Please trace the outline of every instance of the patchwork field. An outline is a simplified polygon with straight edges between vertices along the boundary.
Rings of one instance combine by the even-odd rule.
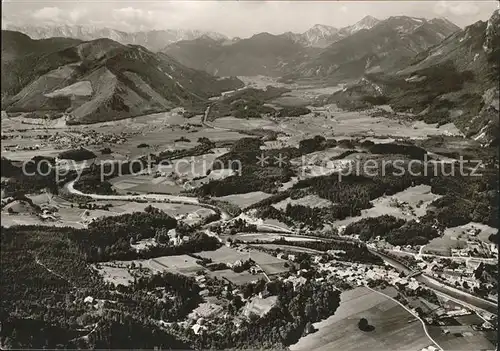
[[[443,125],[438,128],[436,124],[427,124],[420,121],[416,122],[411,122],[395,118],[377,117],[372,117],[370,111],[354,112],[344,111],[338,108],[334,105],[328,105],[318,108],[312,108],[312,114],[297,117],[280,119],[279,127],[285,132],[294,135],[294,138],[303,138],[307,136],[322,135],[326,137],[337,136],[346,136],[361,135],[373,137],[388,137],[421,139],[429,135],[460,135],[459,131],[454,125],[450,124]]]
[[[225,270],[211,271],[206,272],[211,276],[219,279],[223,279],[227,280],[233,284],[238,285],[243,285],[248,283],[257,281],[262,279],[265,280],[265,276],[261,273],[253,274],[247,271],[241,273],[237,273],[230,269]]]
[[[293,351],[304,350],[310,351],[345,350],[419,350],[434,344],[426,335],[420,321],[397,303],[383,295],[362,286],[353,290],[342,292],[341,297],[341,303],[334,315],[314,325],[317,331],[302,338],[289,348]],[[361,331],[357,324],[361,318],[366,318],[369,324],[373,326],[374,330],[369,332]]]
[[[245,119],[233,117],[221,117],[210,123],[216,128],[223,128],[241,130],[266,129],[279,130],[278,126],[274,122],[264,119],[254,118],[256,119]]]
[[[244,233],[238,234],[230,237],[242,241],[253,241],[257,240],[264,241],[273,241],[282,238],[288,241],[318,241],[317,239],[305,237],[299,237],[289,236],[272,233]]]
[[[254,261],[269,275],[281,273],[289,270],[284,265],[285,261],[266,253],[254,250],[244,249],[239,250],[224,246],[214,251],[204,251],[198,254],[203,257],[212,259],[213,262],[220,263],[233,263],[238,260],[245,261],[251,258]]]
[[[494,340],[496,337],[496,331],[491,331],[487,332],[474,330],[469,326],[444,326],[443,327],[433,326],[428,327],[429,333],[433,339],[435,339],[444,350],[462,351],[477,350],[489,350],[493,351],[497,347],[489,340]]]
[[[148,260],[146,265],[154,270],[167,271],[173,273],[188,275],[196,275],[196,272],[205,269],[196,263],[196,259],[190,256],[186,255],[178,255],[176,256],[163,256]]]
[[[85,146],[101,155],[100,150],[105,146],[110,147],[113,154],[106,157],[112,159],[114,155],[133,158],[149,153],[172,149],[183,149],[195,146],[199,137],[206,137],[213,141],[236,140],[244,136],[237,132],[203,127],[201,123],[201,115],[188,119],[183,117],[180,109],[174,109],[169,112],[158,113],[110,122],[99,123],[91,125],[84,125],[66,126],[64,119],[47,121],[42,119],[18,117],[7,117],[2,119],[2,133],[14,135],[15,139],[1,140],[2,156],[15,160],[26,160],[39,155],[55,157],[61,152],[71,148],[71,137],[59,150],[50,144],[45,144],[43,139],[39,139],[38,135],[58,133],[69,137],[70,132],[85,132],[94,131],[107,135],[118,135],[122,133],[127,135],[126,141],[118,144],[97,143],[93,145]],[[39,146],[39,150],[15,150],[9,151],[4,148],[10,145],[18,145],[22,147]],[[144,142],[150,147],[142,148],[136,147]],[[181,137],[186,138],[189,142],[178,141]],[[81,146],[76,142],[74,147]]]

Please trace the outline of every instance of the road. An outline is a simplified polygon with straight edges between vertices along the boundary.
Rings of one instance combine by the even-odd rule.
[[[409,309],[401,303],[392,297],[386,294],[379,291],[377,291],[371,288],[366,285],[365,287],[374,292],[382,295],[391,300],[395,302],[402,307],[417,319],[419,320],[422,325],[424,331],[429,340],[431,340],[440,350],[444,350],[431,336],[428,332],[425,322],[415,313]]]
[[[161,194],[152,194],[130,195],[105,195],[84,193],[74,188],[75,180],[66,183],[64,187],[70,194],[87,197],[97,200],[120,201],[130,201],[143,200],[153,202],[162,202],[194,205],[214,210],[220,212],[222,220],[228,220],[232,218],[226,211],[216,206],[200,202],[197,198],[184,196]]]
[[[217,127],[207,122],[209,113],[211,108],[212,108],[212,105],[209,105],[205,111],[204,115],[202,119],[202,125],[206,126],[206,127],[218,130],[227,131],[233,131],[233,130],[229,128]]]

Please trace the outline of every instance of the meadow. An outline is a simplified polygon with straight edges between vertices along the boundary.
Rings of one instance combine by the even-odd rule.
[[[360,287],[353,290],[342,292],[341,297],[341,303],[334,315],[320,322],[314,324],[317,331],[302,338],[295,344],[290,346],[290,350],[295,351],[305,350],[310,351],[342,350],[346,351],[355,350],[420,350],[434,343],[427,337],[419,320],[396,302],[381,294],[364,287]],[[371,331],[361,331],[358,327],[358,323],[361,318],[366,318],[369,324],[375,328]]]
[[[372,201],[373,207],[361,211],[361,216],[349,217],[343,220],[334,221],[333,226],[338,227],[344,226],[358,221],[364,218],[375,217],[381,216],[385,214],[408,220],[415,219],[425,215],[428,206],[431,202],[440,197],[440,195],[433,194],[431,191],[431,187],[427,185],[418,185],[406,189],[391,196],[382,196]]]
[[[451,249],[461,249],[467,247],[467,241],[473,237],[470,233],[470,231],[481,230],[477,236],[480,240],[488,244],[491,242],[488,239],[489,236],[498,232],[498,229],[479,223],[471,222],[462,226],[447,228],[445,230],[443,236],[433,239],[424,247],[423,252],[426,253],[432,253],[444,256],[451,256]]]

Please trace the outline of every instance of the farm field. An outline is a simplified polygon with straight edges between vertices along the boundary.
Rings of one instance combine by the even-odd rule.
[[[229,149],[223,148],[216,150],[212,153],[175,160],[172,161],[172,166],[162,167],[158,171],[164,172],[173,171],[177,174],[181,176],[196,177],[200,177],[205,176],[212,166],[215,159],[229,151]]]
[[[269,120],[260,118],[248,119],[238,118],[229,116],[225,117],[218,118],[214,121],[210,122],[215,128],[223,128],[240,130],[265,129],[279,130],[278,126],[273,122]]]
[[[397,303],[383,295],[362,286],[353,290],[342,292],[341,297],[341,303],[334,315],[314,325],[319,330],[302,338],[297,343],[289,347],[293,351],[305,350],[309,351],[346,350],[420,350],[433,344],[424,331],[421,322]],[[359,331],[358,324],[360,318],[366,318],[375,329],[370,332]]]
[[[230,269],[225,269],[227,270],[207,271],[207,274],[215,278],[227,280],[236,285],[243,285],[248,283],[257,281],[262,279],[265,280],[265,276],[261,273],[253,274],[247,271],[241,272],[242,273],[237,273]]]
[[[12,140],[9,140],[4,144],[2,140],[2,157],[5,157],[10,160],[19,161],[26,161],[31,159],[36,156],[55,157],[60,153],[69,149],[57,149],[53,147],[43,147],[37,150],[17,151],[4,151],[5,144],[6,145],[16,144],[24,146],[33,146],[38,144],[40,142],[35,140],[31,141],[26,141],[20,142]]]
[[[243,233],[239,234],[230,237],[242,241],[252,241],[256,240],[267,241],[273,241],[282,238],[288,241],[318,241],[317,239],[304,237],[298,237],[283,235],[272,233]]]
[[[256,247],[260,247],[273,250],[285,250],[295,252],[302,252],[312,254],[322,254],[323,252],[318,250],[302,247],[283,244],[263,243],[259,244],[251,244],[251,246]]]
[[[214,251],[204,251],[198,254],[199,256],[212,259],[213,263],[233,263],[239,260],[245,261],[251,258],[254,261],[269,275],[285,272],[288,270],[284,265],[286,261],[278,258],[266,253],[255,250],[245,249],[239,250],[224,246]]]
[[[317,112],[320,116],[314,116],[314,113],[298,117],[280,119],[279,127],[284,131],[298,137],[298,131],[301,133],[300,138],[308,136],[321,135],[328,137],[332,137],[362,135],[373,137],[380,136],[384,137],[409,138],[420,139],[429,135],[460,135],[459,131],[453,124],[446,124],[438,128],[436,124],[427,124],[420,121],[416,122],[411,122],[392,118],[371,116],[370,111],[354,112],[344,111],[338,108],[334,105],[327,105],[319,108],[313,107],[311,112]]]
[[[154,193],[178,194],[187,189],[184,182],[189,181],[191,186],[199,185],[212,179],[221,178],[230,175],[219,172],[205,176],[211,168],[215,159],[228,151],[226,148],[218,148],[212,153],[175,160],[169,165],[155,166],[145,170],[144,174],[126,175],[116,177],[110,180],[110,182],[116,190],[122,193],[125,192]],[[158,172],[163,176],[154,176]],[[192,179],[203,177],[193,182]],[[175,177],[170,176],[171,173],[175,174]]]
[[[286,94],[271,101],[271,104],[279,106],[293,107],[300,106],[305,106],[310,105],[311,101],[300,96],[296,96],[292,95],[289,93]]]
[[[100,264],[100,268],[94,267],[103,278],[105,282],[113,284],[116,286],[121,284],[126,286],[133,282],[133,278],[129,271],[126,267],[124,263],[120,262],[108,262]]]
[[[17,136],[16,138],[1,141],[2,149],[13,144],[23,147],[40,145],[40,150],[12,151],[2,150],[2,155],[12,160],[27,160],[40,155],[55,157],[61,152],[72,148],[70,147],[57,149],[49,144],[44,146],[44,140],[35,138],[38,135],[71,134],[71,131],[78,132],[84,132],[95,131],[102,134],[117,135],[121,133],[127,133],[127,140],[119,144],[109,144],[105,143],[87,146],[91,150],[100,155],[99,151],[104,147],[110,147],[113,155],[105,155],[109,159],[113,159],[115,155],[119,158],[127,157],[134,158],[152,152],[176,149],[183,149],[195,146],[199,137],[206,137],[213,141],[236,140],[244,136],[237,132],[201,127],[201,115],[188,119],[179,114],[181,110],[175,109],[169,112],[158,113],[115,121],[99,123],[91,125],[78,125],[66,126],[64,120],[47,122],[41,119],[25,118],[21,116],[2,119],[2,132]],[[147,143],[150,147],[142,148],[136,148],[140,143]],[[198,125],[187,128],[183,128],[185,124]],[[182,137],[190,142],[176,141]]]
[[[477,350],[495,350],[496,348],[494,344],[489,340],[495,339],[496,335],[496,331],[483,332],[485,331],[476,331],[467,325],[459,326],[428,326],[429,333],[433,339],[435,339],[444,350],[462,351]],[[445,330],[449,332],[446,335],[444,332]]]
[[[155,258],[148,260],[146,265],[155,269],[169,272],[174,273],[186,275],[196,275],[196,272],[205,269],[196,263],[196,259],[190,256],[186,255],[177,255],[175,256],[164,256]]]
[[[100,264],[102,269],[99,272],[104,278],[110,281],[113,280],[115,284],[121,283],[125,277],[131,277],[128,267],[133,264],[136,267],[141,267],[149,271],[154,274],[161,272],[169,272],[179,274],[195,276],[197,271],[204,270],[204,268],[196,263],[196,259],[187,255],[178,255],[174,256],[163,256],[150,259],[142,259],[126,261],[113,261]]]
[[[33,214],[24,214],[10,215],[6,213],[2,212],[0,218],[3,227],[9,227],[17,225],[39,225],[61,227],[85,228],[86,226],[83,224],[78,222],[79,217],[74,216],[73,220],[68,219],[64,221],[56,221],[42,220],[37,216]]]
[[[265,218],[260,224],[257,224],[258,229],[265,230],[269,230],[269,228],[279,228],[280,231],[290,231],[290,228],[285,224],[275,219],[269,219]]]
[[[329,95],[333,93],[342,89],[342,86],[323,87],[319,87],[309,86],[298,86],[290,92],[286,93],[282,96],[272,100],[272,103],[276,105],[290,107],[311,105],[318,96],[325,95]]]
[[[261,191],[256,191],[248,193],[240,194],[235,194],[219,197],[215,197],[215,199],[229,202],[236,205],[242,209],[252,205],[261,201],[271,196],[272,195]]]
[[[106,205],[112,205],[109,210],[95,209],[82,209],[75,205],[71,208],[71,203],[59,197],[55,196],[49,200],[46,194],[38,194],[29,196],[36,205],[48,205],[57,209],[54,215],[57,221],[49,220],[43,220],[31,211],[27,210],[17,214],[10,214],[3,210],[1,214],[2,225],[9,227],[15,225],[42,225],[63,227],[66,226],[77,228],[85,228],[92,219],[102,217],[122,215],[127,213],[140,212],[144,211],[146,207],[151,206],[157,208],[178,219],[181,219],[189,224],[195,224],[207,217],[215,213],[213,210],[199,206],[187,204],[163,203],[147,203],[127,201],[99,201],[89,202],[89,205],[101,206]]]
[[[467,233],[470,230],[479,229],[481,230],[477,236],[482,241],[489,244],[488,236],[497,233],[498,229],[479,223],[471,222],[462,226],[446,228],[443,236],[432,240],[427,244],[423,250],[424,253],[433,253],[445,256],[451,256],[451,249],[459,249],[467,247],[467,241],[474,236]]]
[[[331,158],[338,157],[350,149],[339,147],[333,147],[327,149],[306,154],[304,156],[295,158],[290,160],[290,164],[298,166],[304,166],[305,164],[310,165],[323,163],[327,163]]]

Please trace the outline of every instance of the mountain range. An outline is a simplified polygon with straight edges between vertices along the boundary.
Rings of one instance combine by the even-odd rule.
[[[396,16],[377,22],[368,30],[360,29],[345,37],[331,44],[310,60],[304,62],[297,67],[293,75],[303,77],[318,77],[341,81],[360,78],[366,73],[384,72],[391,71],[403,66],[417,54],[439,43],[445,38],[461,28],[443,19],[435,19],[429,20],[404,16]]]
[[[381,21],[371,16],[367,16],[350,26],[339,28],[334,27],[321,24],[317,24],[305,32],[301,34],[289,32],[284,34],[304,46],[318,47],[323,48],[331,44],[357,32],[364,29],[370,29]]]
[[[500,15],[497,9],[488,21],[480,21],[450,35],[438,44],[427,49],[411,58],[405,66],[385,74],[375,73],[366,75],[361,80],[330,96],[329,101],[349,109],[363,109],[379,104],[389,104],[395,110],[415,113],[426,122],[442,124],[452,122],[462,130],[465,135],[486,144],[491,143],[498,143],[499,113],[499,94],[498,79],[500,72],[499,64],[500,50]]]
[[[98,39],[84,42],[76,39],[58,38],[33,40],[20,32],[2,31],[2,109],[12,112],[21,111],[35,111],[56,116],[66,115],[68,123],[90,123],[125,118],[155,112],[165,111],[178,106],[192,106],[205,103],[207,99],[224,91],[236,89],[243,86],[242,82],[235,78],[220,79],[203,72],[185,67],[165,54],[152,52],[141,46],[135,45],[124,45],[110,39]]]
[[[184,40],[167,46],[163,51],[187,66],[218,75],[259,75],[282,76],[286,78],[319,78],[337,82],[358,79],[368,72],[393,70],[404,65],[415,55],[437,44],[460,28],[445,19],[426,19],[403,16],[391,17],[385,20],[378,20],[369,16],[351,26],[339,29],[322,25],[317,25],[302,34],[287,33],[279,35],[264,33],[230,43],[214,40],[205,36],[194,40]]]
[[[33,39],[44,39],[56,37],[62,37],[78,39],[85,41],[106,38],[125,44],[131,44],[140,45],[145,47],[152,51],[157,51],[172,43],[182,40],[191,40],[203,36],[207,36],[216,40],[228,40],[228,38],[222,34],[215,32],[208,32],[196,30],[176,30],[172,29],[131,32],[127,32],[109,28],[101,28],[90,26],[73,25],[41,26],[19,26],[7,24],[2,29],[21,32]]]
[[[463,29],[443,18],[429,19],[397,16],[382,20],[366,17],[354,25],[339,29],[318,24],[302,34],[285,33],[280,35],[260,33],[244,39],[197,33],[198,37],[171,43],[156,53],[140,45],[123,43],[124,38],[84,40],[58,37],[35,40],[19,32],[2,30],[2,108],[8,111],[55,111],[68,115],[70,123],[90,123],[167,110],[175,106],[193,106],[206,103],[209,97],[244,86],[237,78],[219,78],[214,76],[247,76],[262,75],[280,77],[284,80],[314,79],[332,84],[348,83],[345,89],[325,98],[327,102],[349,109],[359,109],[387,103],[396,111],[410,112],[429,123],[454,123],[467,135],[487,143],[497,138],[498,116],[499,32],[499,15],[497,10],[488,21],[480,21]]]
[[[188,67],[206,71],[211,74],[222,76],[249,76],[262,75],[279,77],[290,68],[302,62],[318,51],[318,49],[304,46],[285,35],[274,35],[267,33],[259,33],[249,38],[237,40],[231,43],[226,43],[206,37],[202,37],[191,41],[181,41],[168,46],[162,51]]]

